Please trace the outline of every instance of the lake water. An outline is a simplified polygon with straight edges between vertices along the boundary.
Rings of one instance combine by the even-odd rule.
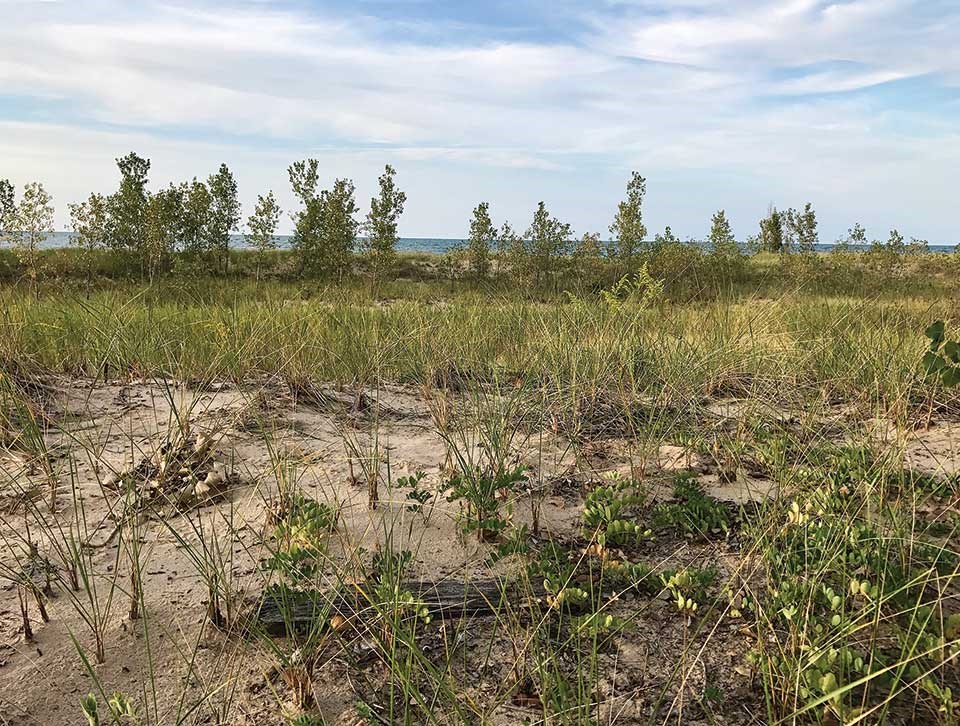
[[[398,251],[407,252],[422,252],[438,254],[443,254],[458,244],[462,244],[466,240],[450,238],[424,238],[413,237],[400,239],[397,246]],[[51,232],[42,246],[46,248],[57,248],[69,246],[71,233],[67,232]],[[249,249],[245,237],[241,235],[231,235],[231,246],[236,249]],[[953,252],[955,248],[953,245],[929,245],[929,252]],[[276,238],[280,249],[290,248],[292,237],[287,235],[281,235]],[[833,244],[818,244],[816,250],[823,252],[829,251]],[[868,247],[858,247],[853,249],[864,250]]]

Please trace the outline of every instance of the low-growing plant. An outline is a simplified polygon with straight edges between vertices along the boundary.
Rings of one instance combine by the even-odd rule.
[[[502,498],[515,490],[519,484],[526,481],[525,466],[520,466],[498,474],[475,468],[469,468],[455,474],[449,481],[447,500],[451,502],[460,501],[465,502],[463,528],[466,533],[475,533],[479,541],[486,542],[495,541],[509,524],[502,514],[501,504]]]
[[[631,510],[636,511],[646,503],[646,494],[635,482],[612,475],[607,477],[607,483],[597,487],[587,494],[582,509],[582,523],[584,535],[596,540],[601,547],[610,546],[636,541],[651,534],[650,530],[634,517],[628,516]]]
[[[731,522],[730,512],[724,505],[708,495],[695,476],[687,474],[677,476],[673,491],[674,501],[659,504],[652,510],[652,522],[656,528],[671,528],[679,534],[704,538],[719,534],[726,534],[729,530]]]

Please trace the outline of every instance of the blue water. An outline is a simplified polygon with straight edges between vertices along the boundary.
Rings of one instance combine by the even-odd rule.
[[[397,247],[398,251],[409,252],[422,252],[438,254],[443,254],[458,244],[462,244],[466,240],[447,238],[411,238],[400,238]],[[42,246],[46,248],[55,248],[68,247],[70,243],[71,232],[55,232],[50,233]],[[236,249],[250,249],[243,235],[231,235],[231,246]],[[929,245],[929,252],[953,252],[956,248],[952,245]],[[278,249],[288,249],[291,245],[291,237],[282,235],[277,237]],[[815,247],[820,252],[829,252],[833,244],[820,244]],[[865,246],[852,248],[858,251],[869,249]]]

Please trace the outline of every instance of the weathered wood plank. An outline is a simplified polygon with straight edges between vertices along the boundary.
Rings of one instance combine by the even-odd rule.
[[[315,592],[291,602],[282,602],[276,593],[268,594],[261,600],[257,615],[258,624],[268,634],[278,637],[290,635],[292,631],[300,633],[325,626],[333,617],[343,618],[342,622],[359,624],[374,617],[385,605],[377,601],[376,586],[372,582],[354,585],[345,585],[333,592]],[[541,586],[525,586],[522,590],[515,585],[495,580],[471,581],[467,582],[448,580],[436,582],[403,582],[399,591],[408,591],[420,603],[428,608],[431,616],[436,619],[491,617],[507,608],[527,608],[543,600],[545,593]]]

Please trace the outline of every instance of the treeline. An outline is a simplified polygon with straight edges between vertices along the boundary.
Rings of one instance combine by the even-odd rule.
[[[713,214],[708,239],[679,241],[669,226],[650,239],[643,214],[647,180],[635,171],[627,183],[625,198],[617,205],[607,241],[591,231],[576,237],[570,224],[558,219],[540,202],[528,227],[521,234],[508,223],[495,224],[488,201],[474,208],[466,242],[447,256],[450,274],[482,280],[497,275],[537,286],[559,287],[563,281],[607,278],[636,271],[645,259],[671,249],[694,247],[711,257],[714,264],[734,269],[747,253],[811,254],[819,243],[817,215],[809,202],[801,210],[771,208],[759,222],[758,233],[741,242],[736,239],[723,209]],[[181,266],[221,275],[230,274],[230,236],[243,228],[247,244],[256,252],[256,275],[259,280],[264,255],[275,247],[281,210],[272,190],[259,196],[251,215],[242,221],[236,178],[225,163],[205,180],[195,179],[154,191],[149,190],[150,161],[132,152],[116,161],[120,176],[118,189],[110,195],[92,194],[84,201],[68,205],[74,244],[92,271],[92,257],[105,251],[125,257],[143,278],[153,280]],[[340,280],[356,271],[358,256],[374,281],[389,279],[395,273],[399,223],[407,196],[397,185],[395,170],[388,164],[379,179],[379,190],[362,219],[351,179],[336,179],[330,189],[319,189],[319,161],[308,159],[291,164],[287,172],[298,206],[292,211],[294,275]],[[0,237],[16,246],[24,278],[35,286],[42,272],[41,245],[54,226],[53,201],[40,182],[26,183],[18,201],[11,182],[0,179]],[[865,246],[892,256],[924,251],[928,246],[925,240],[907,240],[895,229],[886,240],[868,243],[865,229],[857,223],[833,247],[838,253]]]

